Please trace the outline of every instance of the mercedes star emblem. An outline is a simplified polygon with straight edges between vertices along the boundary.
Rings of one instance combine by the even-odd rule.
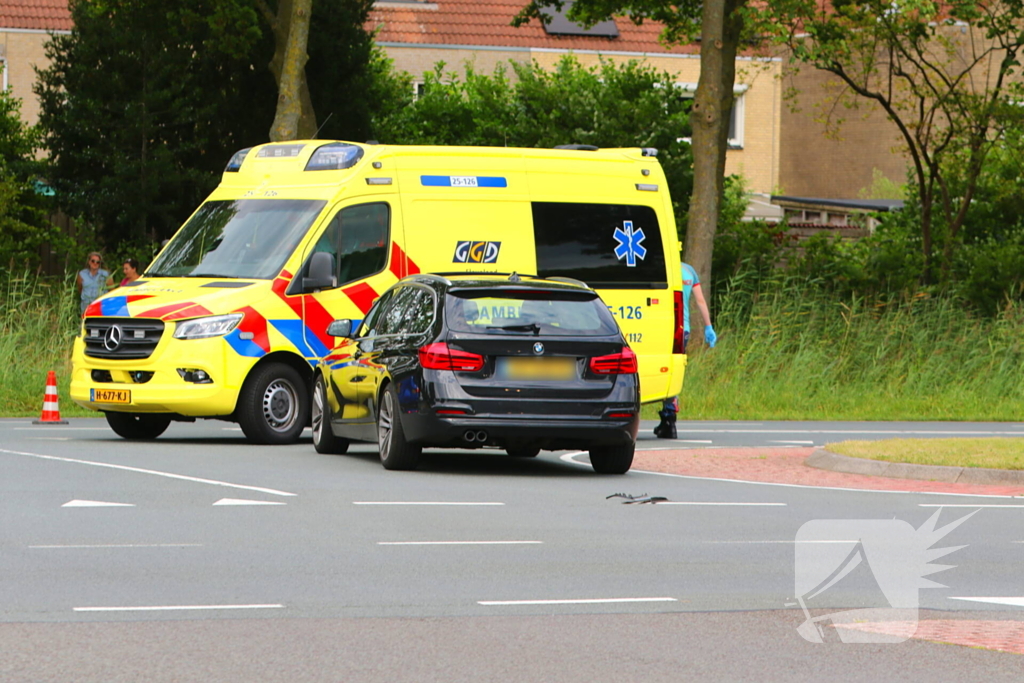
[[[112,352],[119,348],[121,343],[123,334],[121,329],[118,324],[113,324],[106,332],[104,336],[104,346],[107,350]]]

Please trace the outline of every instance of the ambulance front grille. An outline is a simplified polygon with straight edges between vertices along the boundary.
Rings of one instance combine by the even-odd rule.
[[[101,317],[85,319],[85,354],[90,357],[112,359],[140,359],[149,357],[159,342],[164,330],[164,322],[160,320],[127,318]]]

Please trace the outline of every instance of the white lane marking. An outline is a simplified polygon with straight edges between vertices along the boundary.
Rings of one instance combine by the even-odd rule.
[[[274,505],[287,505],[283,502],[273,501],[266,501],[224,498],[213,503],[213,506],[251,506]]]
[[[194,477],[153,470],[132,467],[107,463],[83,460],[26,452],[17,451],[0,448],[0,453],[26,456],[49,460],[100,467],[151,475],[186,481],[260,492],[280,496],[296,496],[297,494],[267,488],[235,484],[214,480]]]
[[[919,507],[939,507],[962,508],[1024,508],[1024,505],[1002,504],[919,504]]]
[[[815,441],[798,441],[778,440],[770,441],[770,443],[790,444],[799,445],[814,445]]]
[[[862,489],[839,487],[830,487],[774,482],[767,482],[686,475],[631,469],[631,473],[643,474],[704,481],[716,481],[737,484],[745,484],[765,486],[774,486],[805,489],[828,490],[863,493],[915,494],[937,496],[951,496],[993,499],[1012,499],[1018,497],[1010,495],[976,494],[940,492]],[[577,451],[561,455],[559,460],[581,467],[590,467],[589,464],[577,462],[573,458],[580,455],[586,455],[586,451]],[[967,504],[965,507],[974,507]],[[667,450],[665,449],[651,449],[655,450]]]
[[[528,544],[542,544],[542,541],[530,540],[508,540],[506,541],[406,541],[402,542],[392,541],[381,541],[376,544],[386,546],[432,546],[455,545],[505,545]]]
[[[402,506],[406,505],[413,506],[501,506],[506,505],[502,502],[457,502],[435,501],[354,501],[352,505],[370,505],[393,506]]]
[[[243,430],[239,427],[224,427],[223,426],[222,431],[241,431]]]
[[[267,609],[284,608],[283,604],[245,604],[241,605],[180,605],[158,606],[146,606],[74,607],[73,612],[104,612],[127,611],[161,611],[184,610],[223,610],[246,609]]]
[[[68,545],[31,545],[27,547],[30,549],[115,549],[138,548],[170,548],[193,547],[202,547],[202,544],[184,543],[170,543],[168,544],[90,544]]]
[[[654,504],[658,506],[665,505],[704,506],[737,506],[776,507],[787,506],[787,503],[769,503],[747,502],[722,502],[700,501],[681,502],[677,501],[659,501]]]
[[[1009,435],[1020,436],[1020,431],[986,431],[964,430],[955,431],[901,430],[866,430],[844,429],[691,429],[683,423],[677,423],[677,428],[681,427],[688,433],[742,433],[765,434],[891,434],[899,435],[906,434],[943,436],[948,435]]]
[[[111,502],[80,500],[75,499],[64,504],[60,507],[133,507],[136,505],[132,504]]]
[[[728,541],[700,541],[701,543],[710,544],[857,544],[859,541],[855,539],[853,540],[750,540]]]
[[[35,425],[31,427],[17,427],[13,428],[13,431],[33,431],[43,429],[56,429],[62,431],[104,431],[111,432],[112,430],[108,427],[99,428],[95,427],[91,428],[85,427],[73,427],[58,425]]]
[[[27,440],[41,440],[62,441],[67,441],[71,440],[71,437],[26,437]]]
[[[1024,607],[1024,597],[949,597],[950,600],[955,600],[977,602],[997,604]]]
[[[623,603],[662,602],[673,602],[678,600],[676,598],[668,597],[650,597],[648,598],[609,598],[587,599],[568,599],[534,600],[492,601],[478,601],[478,604],[489,606],[520,605],[547,605],[570,604],[600,604]]]
[[[676,442],[681,443],[692,443],[707,444],[711,444],[714,442],[711,440],[693,440],[675,439]]]

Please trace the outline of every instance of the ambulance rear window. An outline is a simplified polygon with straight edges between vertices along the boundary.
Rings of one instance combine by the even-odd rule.
[[[655,211],[649,206],[577,203],[535,202],[532,206],[537,262],[537,275],[541,277],[562,276],[580,280],[595,288],[614,289],[665,289],[668,285],[666,262],[659,223]]]

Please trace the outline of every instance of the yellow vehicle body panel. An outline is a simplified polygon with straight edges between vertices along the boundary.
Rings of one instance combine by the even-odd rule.
[[[312,367],[336,345],[325,329],[333,319],[361,320],[378,295],[407,274],[421,272],[489,272],[538,274],[538,254],[535,236],[535,207],[543,203],[637,206],[656,215],[657,227],[647,226],[647,245],[660,244],[665,270],[655,287],[596,287],[640,360],[641,400],[648,403],[680,393],[687,357],[672,350],[681,281],[678,240],[665,178],[657,160],[638,149],[588,151],[455,147],[360,146],[361,158],[350,168],[338,170],[304,170],[315,152],[329,141],[303,141],[254,146],[236,171],[228,171],[206,202],[235,202],[247,200],[317,200],[324,206],[293,246],[272,278],[147,277],[98,299],[86,311],[82,334],[74,345],[71,399],[86,408],[144,413],[171,413],[199,417],[231,416],[243,386],[253,367],[270,357],[297,359]],[[369,206],[387,217],[387,240],[370,246],[385,254],[377,271],[317,292],[302,291],[301,279],[313,251],[321,249],[332,225],[342,225],[337,234],[347,235],[346,210]],[[97,357],[98,332],[117,325],[131,331],[132,321],[161,321],[164,331],[146,358]],[[240,312],[243,320],[227,335],[203,339],[175,339],[172,334],[181,321]],[[130,388],[131,404],[104,404],[93,401],[95,388]],[[180,370],[202,369],[213,381],[201,384],[185,382]],[[624,258],[643,258],[643,242],[635,243]],[[184,228],[166,248],[173,249]]]

